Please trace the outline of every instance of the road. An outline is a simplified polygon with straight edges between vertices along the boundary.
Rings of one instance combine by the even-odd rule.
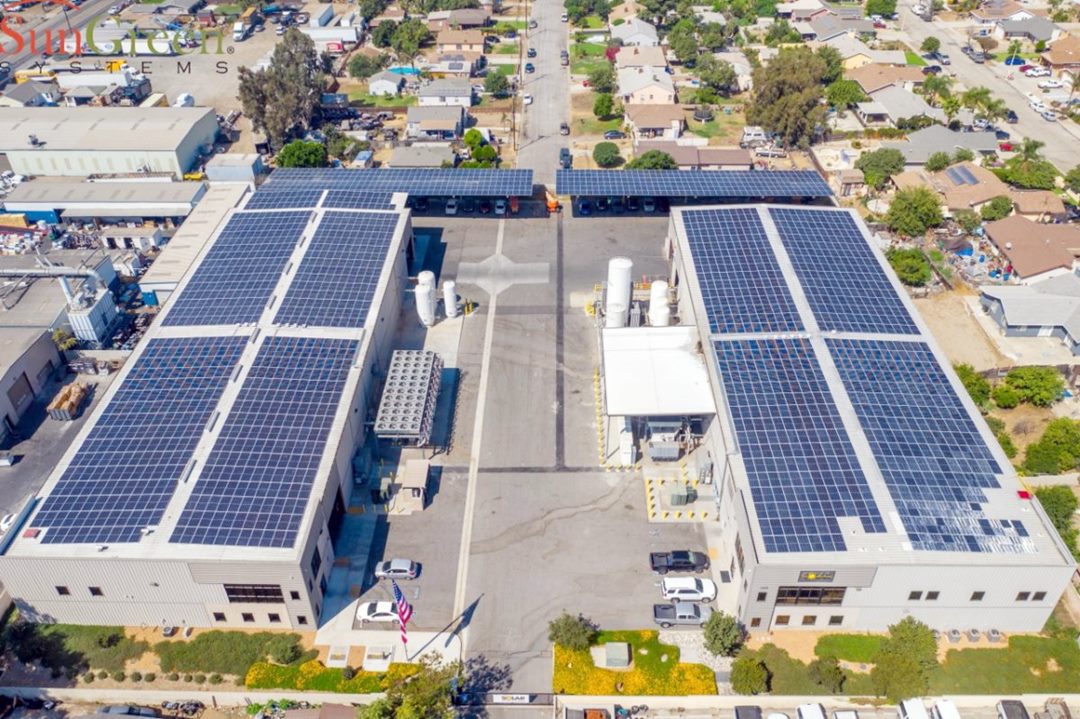
[[[901,27],[910,37],[912,46],[917,49],[927,37],[934,36],[941,41],[942,51],[949,55],[952,64],[946,69],[967,88],[982,86],[988,87],[994,95],[1001,98],[1019,117],[1018,123],[1006,127],[1014,141],[1022,137],[1036,138],[1046,144],[1041,153],[1061,171],[1065,172],[1080,163],[1080,151],[1077,144],[1080,140],[1080,128],[1070,121],[1048,122],[1030,108],[1026,95],[1030,93],[1042,94],[1037,88],[1037,81],[1015,73],[1014,79],[1009,81],[1010,68],[997,63],[977,64],[961,52],[966,36],[962,30],[936,21],[929,24],[911,11],[912,0],[907,0],[898,10]]]
[[[47,5],[21,13],[8,13],[7,17],[26,17],[26,23],[8,22],[9,29],[22,34],[26,42],[20,52],[14,52],[17,43],[6,35],[0,45],[0,62],[6,63],[14,70],[26,67],[36,60],[42,59],[41,52],[45,43],[45,33],[53,30],[52,41],[55,48],[59,46],[58,32],[63,28],[67,37],[69,24],[73,30],[81,30],[87,26],[92,18],[99,15],[105,16],[109,6],[116,0],[88,0],[80,6],[68,9],[65,14],[62,5]],[[35,45],[37,53],[30,52],[30,31],[36,34]]]
[[[532,168],[536,183],[553,186],[558,159],[559,148],[568,145],[559,134],[559,123],[569,120],[569,85],[567,69],[560,66],[560,52],[568,48],[567,25],[561,22],[562,4],[557,0],[539,0],[532,5],[531,14],[539,26],[526,32],[527,47],[536,47],[538,57],[525,61],[532,62],[536,69],[534,73],[524,75],[524,92],[532,94],[533,104],[524,108],[523,131],[519,142],[517,166]]]

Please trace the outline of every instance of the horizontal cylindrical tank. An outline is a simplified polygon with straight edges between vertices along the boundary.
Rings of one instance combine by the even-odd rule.
[[[650,288],[649,321],[650,325],[659,327],[668,326],[670,322],[671,311],[668,302],[668,290],[669,286],[667,282],[662,280],[653,282]]]
[[[605,326],[609,328],[626,327],[630,308],[631,292],[631,279],[633,264],[629,258],[623,257],[616,257],[609,260],[605,314]]]

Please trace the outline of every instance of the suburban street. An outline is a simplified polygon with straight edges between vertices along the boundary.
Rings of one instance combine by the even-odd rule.
[[[536,73],[524,75],[523,91],[532,94],[533,104],[524,108],[524,127],[519,145],[518,166],[533,168],[536,183],[553,185],[558,158],[558,147],[565,146],[559,133],[559,124],[569,119],[569,90],[567,69],[560,65],[560,52],[568,48],[567,25],[559,20],[563,6],[556,0],[542,0],[531,5],[531,17],[537,20],[539,27],[526,31],[527,45],[537,49],[537,57],[525,62],[532,62],[536,69]]]
[[[63,27],[66,36],[71,36],[68,32],[68,22],[73,30],[81,30],[87,26],[92,18],[99,15],[105,16],[112,0],[88,0],[80,6],[67,8],[66,14],[61,4],[44,5],[37,9],[21,14],[14,13],[8,14],[8,18],[17,17],[27,17],[25,24],[9,20],[8,25],[9,29],[22,34],[26,41],[25,45],[21,51],[15,52],[17,43],[7,35],[0,45],[0,62],[6,63],[13,71],[28,66],[35,60],[41,59],[41,51],[47,31],[53,31],[52,41],[55,46],[59,44],[58,31]],[[30,51],[29,34],[30,30],[36,32],[36,54]]]
[[[931,23],[923,20],[910,9],[914,1],[910,0],[898,7],[901,28],[910,36],[912,48],[917,49],[927,37],[934,36],[942,42],[941,50],[950,56],[951,64],[946,70],[966,87],[987,86],[992,93],[1005,101],[1008,107],[1017,113],[1020,122],[1012,125],[1000,125],[1010,132],[1014,141],[1022,137],[1034,138],[1046,143],[1041,153],[1064,173],[1080,162],[1077,144],[1080,140],[1080,131],[1072,122],[1047,122],[1028,105],[1028,93],[1042,94],[1037,87],[1037,80],[1025,77],[1011,68],[997,63],[977,64],[961,51],[967,37],[963,29],[938,21]],[[1014,75],[1013,81],[1007,78],[1010,74]]]

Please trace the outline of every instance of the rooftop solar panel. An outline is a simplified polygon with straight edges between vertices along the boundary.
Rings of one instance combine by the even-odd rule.
[[[268,337],[260,349],[201,474],[171,536],[171,543],[285,548],[294,545],[332,424],[358,345],[358,341],[287,337]]]
[[[187,339],[152,339],[127,375],[30,525],[48,530],[41,539],[45,543],[126,543],[139,541],[143,529],[158,523],[247,342],[246,338],[220,337]]]
[[[275,189],[268,186],[253,194],[245,206],[246,210],[286,209],[313,208],[317,206],[323,194],[323,190],[318,188],[297,188],[291,187]]]
[[[799,331],[804,328],[755,207],[725,210],[696,210],[684,212],[682,216],[703,300],[712,333],[779,332]]]
[[[321,207],[337,209],[388,209],[392,207],[392,192],[374,192],[354,190],[330,189]]]
[[[771,552],[817,552],[845,550],[845,544],[837,517],[858,517],[865,532],[885,532],[885,528],[809,341],[801,338],[715,341],[713,346],[758,519],[764,547]]]
[[[363,327],[399,218],[398,213],[336,212],[329,211],[324,213],[275,318],[277,324],[314,325],[328,327]]]
[[[164,321],[165,326],[189,325],[239,324],[258,321],[277,283],[311,216],[311,211],[235,213],[189,282],[175,300]]]
[[[848,211],[787,208],[771,208],[769,212],[775,224],[820,328],[825,331],[836,331],[905,334],[919,334],[918,329],[874,253]]]
[[[831,195],[829,187],[817,172],[808,170],[776,171],[684,172],[664,170],[556,170],[556,192],[561,195],[582,196],[651,196],[701,198],[719,198],[733,200],[751,200],[769,198],[808,198],[827,197]]]
[[[984,490],[1000,487],[996,477],[1002,471],[929,347],[923,343],[840,339],[826,340],[913,547],[918,550],[980,552],[1025,552],[1026,530],[1018,520],[989,519],[983,510]]]
[[[533,195],[532,169],[413,169],[403,168],[355,169],[315,168],[285,168],[274,171],[264,189],[279,189],[284,185],[295,186],[299,185],[330,189],[350,190],[368,192],[402,193],[430,196],[481,196],[500,197]]]

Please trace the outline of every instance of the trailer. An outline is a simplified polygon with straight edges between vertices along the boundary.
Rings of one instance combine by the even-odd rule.
[[[332,4],[324,4],[318,6],[311,12],[309,24],[311,28],[319,28],[327,26],[334,17],[334,12]]]
[[[311,27],[301,28],[302,32],[313,40],[316,45],[325,44],[336,43],[345,47],[350,47],[355,45],[359,42],[358,28],[351,26],[344,27]]]

